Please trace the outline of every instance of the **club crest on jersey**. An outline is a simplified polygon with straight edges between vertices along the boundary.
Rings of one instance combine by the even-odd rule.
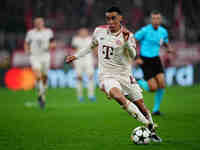
[[[118,45],[122,45],[122,42],[120,40],[116,40],[116,44]]]

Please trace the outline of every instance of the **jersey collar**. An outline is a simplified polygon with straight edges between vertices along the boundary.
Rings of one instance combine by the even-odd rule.
[[[152,24],[150,24],[151,28],[155,31],[158,31],[160,28],[160,24],[159,27],[157,29],[157,30],[154,28]]]
[[[108,31],[108,33],[112,35],[112,36],[116,36],[116,37],[120,35],[122,31],[123,27],[122,25],[120,29],[118,32],[114,33],[111,32],[109,28]]]

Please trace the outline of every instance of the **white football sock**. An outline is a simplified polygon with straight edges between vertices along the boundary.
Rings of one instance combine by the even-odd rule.
[[[150,123],[153,124],[154,124],[152,117],[150,112],[148,112],[149,118]]]
[[[91,78],[88,82],[88,97],[94,97],[94,89],[95,85],[94,84],[94,80],[92,79]]]
[[[77,94],[79,98],[82,97],[83,97],[83,92],[82,81],[78,80],[77,80]]]
[[[129,101],[127,101],[127,109],[126,109],[128,113],[138,120],[139,121],[146,125],[147,125],[151,122],[150,121],[146,119],[146,118],[140,111],[136,105]]]

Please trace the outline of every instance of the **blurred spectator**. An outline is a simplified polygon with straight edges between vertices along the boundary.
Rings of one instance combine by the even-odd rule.
[[[131,22],[134,28],[137,29],[143,25],[144,23],[144,16],[143,5],[143,1],[141,0],[133,0],[133,7],[131,11]]]
[[[171,0],[166,1],[158,0],[144,1],[146,0],[126,0],[122,1],[110,0],[109,1],[105,0],[60,0],[35,0],[37,1],[29,0],[14,1],[12,0],[1,1],[0,10],[0,15],[3,21],[0,25],[0,47],[6,48],[10,50],[19,46],[21,42],[16,38],[24,36],[24,32],[32,28],[32,19],[37,16],[42,16],[47,18],[47,25],[55,30],[57,34],[63,33],[68,38],[60,39],[63,41],[67,40],[66,43],[69,43],[69,40],[74,32],[81,27],[85,26],[91,29],[98,24],[104,24],[104,12],[102,11],[105,7],[109,7],[115,5],[119,6],[123,11],[128,28],[136,30],[148,22],[149,14],[152,10],[157,9],[161,11],[163,15],[163,22],[169,31],[170,35],[170,39],[177,40],[185,40],[189,42],[198,42],[200,39],[200,30],[196,30],[200,28],[200,20],[199,22],[200,12],[199,8],[200,4],[200,1],[196,1],[178,0],[177,1]]]
[[[5,74],[10,66],[10,54],[6,51],[8,50],[1,50],[0,48],[0,87],[4,87],[5,86],[4,79]]]

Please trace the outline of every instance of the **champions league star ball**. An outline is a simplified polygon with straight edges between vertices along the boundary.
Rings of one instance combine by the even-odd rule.
[[[148,128],[147,128],[143,126],[140,126],[134,129],[133,130],[131,134],[131,138],[132,142],[134,142],[136,144],[149,144],[151,142],[150,135],[151,133]]]

